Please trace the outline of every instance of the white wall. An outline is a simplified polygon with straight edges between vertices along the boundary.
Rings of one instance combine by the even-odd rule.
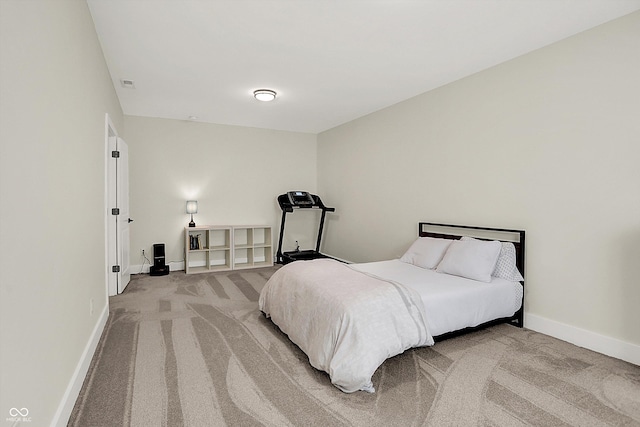
[[[107,306],[104,258],[104,154],[105,113],[109,113],[118,129],[122,128],[122,114],[106,66],[86,3],[75,0],[40,1],[2,0],[0,6],[0,353],[0,419],[10,418],[10,408],[28,408],[31,425],[47,426],[56,418],[66,423],[63,407],[68,397],[72,406],[75,400],[69,388],[79,374],[80,386],[83,374],[78,369],[88,345],[94,338],[95,330],[106,317]],[[94,310],[90,315],[90,300],[93,300]]]
[[[417,234],[417,221],[425,221],[525,229],[527,233],[527,267],[526,312],[532,319],[545,319],[627,343],[640,355],[640,290],[637,266],[640,256],[640,12],[625,17],[323,133],[318,136],[318,190],[338,212],[328,223],[325,252],[354,261],[370,261],[400,256]]]
[[[281,212],[276,201],[277,196],[291,190],[316,191],[316,135],[165,119],[125,116],[125,139],[129,145],[130,161],[130,217],[135,220],[131,225],[131,265],[139,272],[143,263],[141,248],[152,261],[152,244],[166,243],[166,262],[172,262],[172,269],[179,269],[184,258],[184,228],[191,218],[185,212],[186,200],[198,200],[198,213],[193,216],[196,225],[272,225],[275,252],[280,224]],[[288,215],[284,250],[292,248],[297,238],[304,249],[314,247],[314,215]]]

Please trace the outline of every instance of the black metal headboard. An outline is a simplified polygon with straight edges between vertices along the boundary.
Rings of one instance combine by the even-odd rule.
[[[418,222],[418,235],[421,237],[430,237],[452,239],[459,239],[463,236],[467,236],[477,238],[483,240],[495,240],[513,243],[516,251],[516,264],[523,277],[525,277],[525,230],[523,230],[482,227],[422,222]],[[508,322],[523,328],[524,316],[524,280],[523,283],[523,298],[522,305],[519,311],[511,318],[500,320]]]

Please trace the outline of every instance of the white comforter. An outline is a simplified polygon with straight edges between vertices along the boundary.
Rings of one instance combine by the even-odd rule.
[[[397,260],[391,260],[367,263],[351,264],[352,268],[362,272],[396,282],[412,289],[421,296],[430,333],[435,336],[475,326],[496,319],[509,317],[519,310],[522,304],[523,288],[521,284],[494,277],[487,283],[425,269]]]
[[[318,259],[287,264],[274,273],[261,292],[258,307],[297,345],[306,353],[312,366],[328,373],[334,385],[345,392],[365,391],[374,392],[371,379],[377,368],[388,358],[401,353],[409,348],[434,344],[428,330],[423,305],[419,295],[405,286],[354,270],[347,265],[330,259]]]

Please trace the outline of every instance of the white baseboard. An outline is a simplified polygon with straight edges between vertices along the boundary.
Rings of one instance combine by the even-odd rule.
[[[640,345],[633,344],[559,322],[555,321],[539,316],[525,313],[525,319],[524,323],[526,328],[569,342],[578,346],[638,365],[640,365]]]
[[[63,427],[67,425],[75,404],[80,392],[94,354],[106,324],[109,313],[109,309],[108,304],[106,304],[94,328],[87,344],[83,352],[56,412],[50,425],[53,427]]]

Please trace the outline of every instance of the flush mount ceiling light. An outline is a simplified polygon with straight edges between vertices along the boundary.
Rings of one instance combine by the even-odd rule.
[[[269,101],[273,101],[276,97],[276,92],[272,90],[268,89],[258,89],[253,92],[254,97],[258,100],[261,101],[267,102]]]

